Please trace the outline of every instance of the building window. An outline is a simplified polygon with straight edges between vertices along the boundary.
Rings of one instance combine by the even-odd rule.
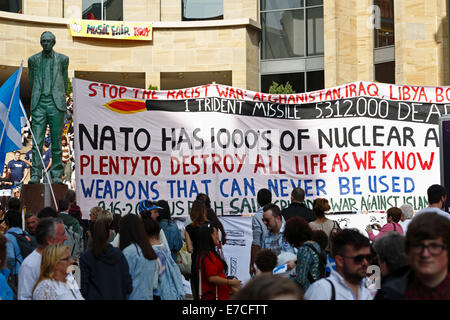
[[[271,86],[273,82],[284,85],[289,82],[293,89],[297,93],[301,93],[319,90],[324,88],[324,70],[307,72],[292,73],[261,75],[261,92],[268,93]]]
[[[389,46],[393,46],[395,41],[394,36],[394,0],[374,0],[374,5],[379,8],[380,20],[380,28],[375,30],[375,48],[377,48]]]
[[[375,64],[375,81],[377,81],[383,83],[395,84],[395,63],[396,62],[392,61],[390,62]]]
[[[82,7],[83,11],[82,16],[83,19],[94,20],[104,20],[119,21],[123,21],[123,0],[82,0]]]
[[[208,20],[223,20],[223,0],[182,0],[182,20],[185,21]]]
[[[23,13],[22,6],[22,0],[0,0],[0,11],[12,12],[13,13],[18,13],[22,14]]]
[[[323,0],[290,0],[286,1],[268,0],[262,0],[261,5],[262,45],[262,59],[279,59],[323,55],[324,51],[323,10]]]

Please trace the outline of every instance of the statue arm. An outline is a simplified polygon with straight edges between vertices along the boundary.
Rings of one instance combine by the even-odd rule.
[[[33,60],[31,56],[28,60],[28,69],[29,73],[28,77],[29,83],[31,88],[33,88],[34,75],[34,71]]]
[[[68,72],[69,58],[66,56],[64,56],[63,65],[63,69],[62,67],[63,72],[63,76],[65,88],[65,92],[67,92],[68,86]]]

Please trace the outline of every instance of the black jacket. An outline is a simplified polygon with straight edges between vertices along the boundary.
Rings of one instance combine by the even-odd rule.
[[[101,255],[98,260],[94,257],[92,249],[88,249],[80,258],[81,284],[81,293],[86,300],[125,300],[132,291],[132,280],[129,271],[128,263],[125,257],[119,249],[108,244],[107,251]]]
[[[410,266],[404,266],[382,278],[381,286],[373,300],[404,300],[406,288],[407,288],[408,282],[412,272]]]
[[[282,210],[282,215],[286,222],[289,218],[297,216],[301,217],[305,219],[309,222],[316,220],[316,218],[312,211],[303,203],[292,202],[288,207]]]

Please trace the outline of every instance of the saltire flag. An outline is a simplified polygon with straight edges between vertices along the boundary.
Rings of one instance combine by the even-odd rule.
[[[13,151],[20,150],[22,147],[22,134],[21,136],[22,123],[21,119],[23,115],[20,98],[20,79],[22,72],[22,65],[0,88],[0,167],[3,172],[6,154]]]

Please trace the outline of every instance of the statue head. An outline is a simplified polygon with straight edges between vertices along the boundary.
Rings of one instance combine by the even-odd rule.
[[[46,53],[50,53],[52,50],[56,42],[56,38],[54,34],[49,31],[46,31],[42,33],[40,40],[40,42],[44,52]]]

